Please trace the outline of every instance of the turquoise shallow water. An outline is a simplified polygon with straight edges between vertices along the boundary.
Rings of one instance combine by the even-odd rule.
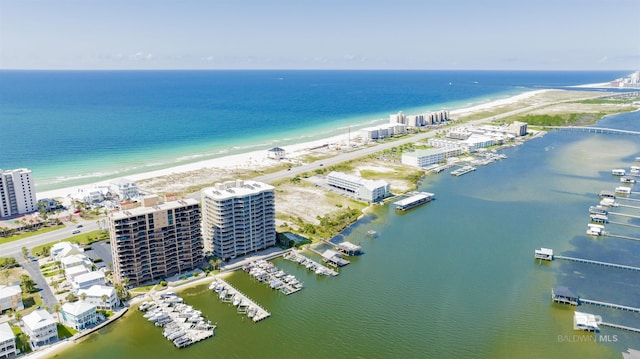
[[[170,167],[225,155],[263,149],[327,137],[388,120],[388,116],[401,110],[407,113],[460,108],[540,88],[559,88],[586,83],[602,82],[627,75],[619,72],[393,71],[0,71],[0,127],[2,131],[0,168],[6,169],[26,167],[32,169],[37,191],[61,188]]]
[[[59,358],[183,357],[192,358],[219,356],[234,358],[443,358],[620,358],[620,351],[640,344],[639,335],[604,329],[599,337],[572,331],[573,308],[551,304],[550,289],[556,285],[569,285],[584,297],[639,307],[639,274],[567,262],[539,263],[533,259],[534,248],[551,247],[558,253],[637,266],[640,242],[610,238],[595,239],[585,235],[589,205],[596,204],[599,191],[619,186],[618,179],[610,175],[610,168],[629,167],[640,150],[640,142],[636,136],[599,135],[571,132],[554,132],[503,152],[510,157],[458,178],[444,173],[426,176],[422,189],[437,194],[437,200],[402,214],[387,206],[377,206],[372,214],[343,233],[347,240],[363,245],[365,254],[356,258],[336,278],[317,278],[292,262],[276,260],[276,265],[300,278],[305,284],[303,291],[287,296],[271,291],[242,272],[232,274],[228,280],[272,313],[272,317],[255,324],[237,315],[230,305],[221,303],[205,286],[184,290],[183,297],[219,325],[215,337],[179,351],[163,338],[160,330],[144,320],[136,311],[60,354]],[[601,315],[606,321],[640,327],[638,315],[585,307],[580,310]],[[638,128],[640,112],[603,119],[601,125],[630,129]],[[635,228],[610,225],[608,231],[640,237]],[[379,234],[374,240],[365,235],[372,228]]]

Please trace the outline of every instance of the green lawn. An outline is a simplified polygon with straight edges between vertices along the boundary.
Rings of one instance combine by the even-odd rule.
[[[24,334],[19,326],[11,325],[11,328],[13,332],[16,337],[16,348],[19,349],[21,353],[30,353],[32,350],[30,346],[28,337]]]
[[[56,323],[57,327],[58,335],[58,337],[60,340],[71,337],[77,333],[78,331],[72,328],[63,325],[59,323]]]
[[[103,230],[97,230],[89,232],[80,234],[68,237],[61,241],[67,241],[73,243],[79,244],[81,246],[86,246],[98,241],[102,240],[109,239],[109,233]],[[55,241],[32,248],[31,253],[35,255],[40,255],[45,247],[50,247],[60,241]]]

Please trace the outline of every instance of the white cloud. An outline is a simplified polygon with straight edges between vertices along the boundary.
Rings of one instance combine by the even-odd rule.
[[[607,62],[608,58],[608,56],[603,56],[602,58],[598,60],[598,63],[603,63]]]
[[[134,54],[130,55],[129,54],[129,59],[132,60],[137,61],[144,60],[148,61],[153,59],[153,55],[150,53],[145,53],[140,51]]]

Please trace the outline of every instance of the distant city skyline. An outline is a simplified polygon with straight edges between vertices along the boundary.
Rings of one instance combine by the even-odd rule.
[[[475,2],[456,0],[438,2],[425,0],[371,1],[326,1],[292,0],[257,1],[243,0],[150,1],[0,0],[0,69],[361,69],[596,70],[636,70],[640,68],[640,0],[542,0],[534,2],[517,2],[502,0]]]

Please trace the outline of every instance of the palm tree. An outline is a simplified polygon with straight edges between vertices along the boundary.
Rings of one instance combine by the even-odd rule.
[[[85,301],[87,297],[87,296],[86,292],[84,292],[80,294],[80,297],[82,301]]]
[[[15,320],[18,322],[20,322],[22,318],[22,313],[20,312],[16,312],[15,315]]]
[[[109,298],[106,294],[104,294],[101,296],[101,300],[103,304],[103,307],[106,307],[106,303]]]
[[[53,311],[57,314],[58,320],[58,322],[61,322],[60,318],[60,314],[61,308],[60,304],[56,303],[53,307]]]

